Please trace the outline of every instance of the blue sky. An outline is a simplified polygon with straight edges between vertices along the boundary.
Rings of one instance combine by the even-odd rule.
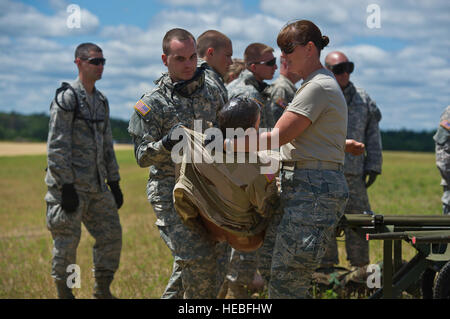
[[[49,105],[61,81],[70,81],[76,77],[76,68],[73,62],[73,51],[79,43],[88,41],[98,43],[103,49],[107,62],[102,80],[96,85],[108,96],[112,117],[128,119],[135,101],[145,92],[153,87],[153,80],[166,70],[161,61],[161,42],[165,32],[174,27],[185,28],[197,36],[207,29],[216,29],[228,35],[233,41],[234,57],[241,57],[246,46],[253,42],[262,42],[272,46],[277,57],[280,53],[275,41],[279,30],[287,21],[295,19],[309,19],[316,23],[325,35],[330,36],[330,44],[322,54],[322,60],[329,51],[341,50],[356,64],[351,79],[356,85],[364,88],[377,103],[383,115],[380,125],[382,129],[432,130],[436,128],[441,112],[450,102],[450,2],[446,0],[416,1],[360,0],[343,0],[336,2],[321,0],[218,0],[88,1],[40,0],[36,1],[0,0],[0,86],[0,111],[25,113],[48,112]],[[68,29],[66,22],[70,13],[66,9],[71,3],[81,7],[81,29]],[[380,10],[380,28],[368,28],[367,20],[374,11],[366,11],[370,4],[376,4]]]

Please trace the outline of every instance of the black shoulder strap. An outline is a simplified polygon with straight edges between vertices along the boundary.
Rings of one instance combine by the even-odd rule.
[[[60,107],[63,110],[67,112],[76,112],[76,111],[78,108],[79,103],[77,94],[73,87],[68,83],[63,81],[61,87],[56,90],[55,97],[55,102],[59,108]],[[61,92],[64,93],[67,89],[71,90],[73,92],[75,99],[76,103],[75,105],[75,109],[73,110],[63,107],[58,101],[58,96]],[[62,94],[62,99],[64,105],[64,94]]]

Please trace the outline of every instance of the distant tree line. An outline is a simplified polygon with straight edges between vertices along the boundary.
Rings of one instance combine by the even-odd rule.
[[[17,141],[47,141],[49,116],[43,113],[39,114],[25,115],[13,112],[9,113],[4,113],[0,112],[0,140]],[[423,131],[419,132],[407,130],[389,130],[381,132],[383,147],[384,150],[395,150],[425,152],[434,152],[435,148],[433,138],[435,131]],[[128,121],[112,118],[111,121],[112,132],[114,140],[119,143],[131,143],[131,139],[127,131]]]
[[[0,140],[16,141],[20,141],[43,142],[47,141],[49,120],[49,116],[44,113],[28,115],[24,115],[16,112],[6,113],[0,112]],[[116,143],[132,143],[131,138],[127,131],[128,122],[120,119],[110,119],[113,137]]]

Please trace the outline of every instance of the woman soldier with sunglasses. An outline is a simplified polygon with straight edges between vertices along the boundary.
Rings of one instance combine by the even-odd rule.
[[[292,101],[276,124],[272,132],[260,134],[258,141],[267,138],[267,145],[281,145],[282,166],[281,171],[281,199],[284,211],[279,225],[271,225],[266,232],[276,232],[276,240],[274,248],[269,285],[269,298],[308,298],[313,273],[318,266],[328,244],[343,213],[348,197],[348,187],[343,173],[344,151],[350,151],[360,155],[363,150],[363,145],[352,140],[346,141],[347,119],[347,108],[344,96],[331,72],[323,67],[320,61],[320,52],[329,42],[328,37],[323,36],[315,24],[306,20],[300,20],[286,25],[278,35],[277,42],[292,71],[300,76],[304,81]],[[226,140],[224,144],[225,148],[243,152],[241,145],[235,140]],[[248,138],[244,150],[250,149]]]

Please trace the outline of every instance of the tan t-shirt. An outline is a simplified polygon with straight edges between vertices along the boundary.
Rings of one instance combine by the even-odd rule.
[[[287,106],[286,111],[293,112],[304,116],[311,120],[312,124],[295,139],[281,147],[281,153],[282,161],[290,161],[313,160],[325,161],[343,164],[345,156],[344,152],[347,128],[347,107],[345,99],[341,90],[332,73],[322,67],[308,76],[297,91],[295,96],[291,103]]]

